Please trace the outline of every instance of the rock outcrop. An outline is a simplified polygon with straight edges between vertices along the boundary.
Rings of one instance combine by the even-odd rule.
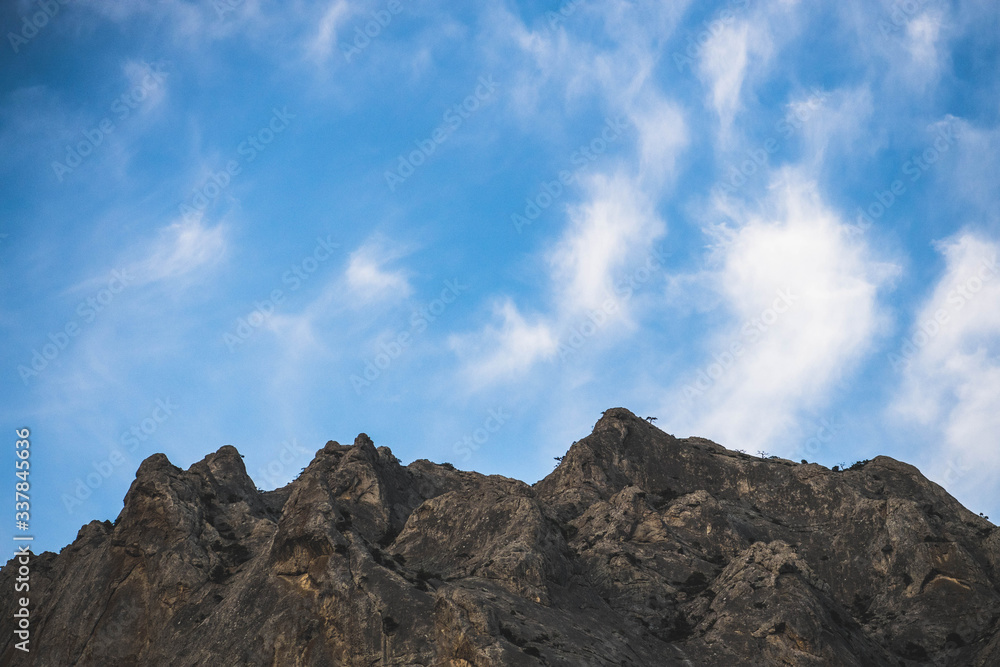
[[[883,456],[847,471],[748,456],[699,438],[675,439],[620,407],[606,411],[591,435],[574,444],[553,473],[534,485],[419,460],[406,466],[362,433],[351,447],[329,442],[294,482],[274,491],[258,492],[235,448],[226,446],[184,472],[159,453],[142,462],[116,522],[90,522],[60,554],[44,553],[32,559],[32,651],[27,655],[14,648],[13,595],[0,601],[0,663],[7,665],[266,665],[270,666],[397,665],[505,666],[510,665],[818,665],[833,666],[1000,665],[1000,532],[908,465]],[[12,560],[0,573],[0,589],[12,591],[17,566]]]

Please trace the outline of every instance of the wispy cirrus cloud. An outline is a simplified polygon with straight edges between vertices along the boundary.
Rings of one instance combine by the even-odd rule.
[[[704,48],[699,64],[699,73],[709,89],[709,99],[721,125],[723,137],[728,137],[733,122],[741,107],[741,101],[749,63],[752,57],[761,57],[765,59],[770,56],[769,37],[765,35],[751,37],[751,26],[747,21],[741,21],[735,25],[723,27],[717,34],[712,36]]]
[[[643,262],[668,229],[656,206],[677,176],[677,164],[690,142],[684,111],[651,78],[656,55],[683,12],[683,6],[632,8],[614,5],[603,7],[580,7],[581,20],[596,20],[607,33],[609,45],[601,51],[561,29],[529,28],[508,13],[503,15],[527,64],[515,78],[514,94],[519,115],[553,102],[546,95],[577,100],[591,97],[628,121],[628,155],[610,160],[579,180],[574,193],[578,198],[567,203],[561,232],[540,257],[545,264],[544,310],[528,325],[514,300],[506,296],[492,312],[493,320],[479,331],[453,337],[453,345],[464,365],[462,376],[475,378],[478,389],[497,381],[525,378],[539,363],[557,354],[560,336],[590,312],[615,304],[612,320],[621,324],[630,322],[630,304],[615,295],[616,284],[637,265]],[[618,327],[606,326],[601,333],[615,331]]]
[[[462,370],[466,382],[476,389],[502,381],[520,378],[538,362],[553,358],[557,351],[558,341],[556,334],[544,318],[536,317],[531,321],[525,318],[510,299],[494,303],[493,314],[499,324],[487,324],[482,332],[471,335],[453,335],[449,341],[449,345],[459,358],[466,362]]]
[[[268,316],[263,327],[271,336],[268,343],[285,362],[281,374],[286,385],[300,384],[318,360],[330,361],[346,339],[356,334],[356,329],[336,325],[349,312],[352,320],[363,314],[361,329],[373,328],[383,314],[406,302],[413,292],[408,268],[398,266],[398,262],[411,251],[409,246],[390,241],[383,234],[375,233],[353,250],[340,270],[308,279],[315,282],[308,298],[283,305],[280,311]],[[295,281],[289,295],[294,294],[303,283]],[[327,254],[324,262],[333,260]]]
[[[357,5],[347,0],[333,0],[326,7],[318,23],[315,33],[307,47],[307,53],[310,58],[318,63],[322,63],[329,59],[333,53],[337,53],[338,35],[344,24],[357,12]]]
[[[149,246],[144,257],[133,263],[131,267],[140,283],[149,283],[171,280],[190,279],[193,273],[199,270],[215,267],[225,258],[227,247],[227,229],[223,223],[218,223],[214,226],[205,225],[200,216],[196,219],[173,222],[158,231],[157,238]]]
[[[396,299],[408,297],[413,291],[405,269],[387,269],[387,265],[397,260],[408,252],[403,246],[387,242],[382,236],[376,236],[351,253],[345,273],[346,284],[360,303],[389,298]]]

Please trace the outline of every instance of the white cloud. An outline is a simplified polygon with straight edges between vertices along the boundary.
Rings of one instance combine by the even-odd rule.
[[[913,328],[889,358],[896,369],[905,364],[899,392],[890,412],[905,423],[918,426],[925,439],[920,442],[923,452],[922,469],[931,477],[943,483],[966,503],[988,503],[1000,466],[1000,454],[996,439],[1000,429],[1000,268],[997,264],[1000,242],[968,231],[937,245],[945,258],[945,270],[932,293],[917,313]]]
[[[495,382],[514,378],[530,369],[536,362],[551,358],[557,351],[558,341],[550,326],[541,317],[531,324],[522,316],[515,305],[509,299],[495,304],[493,310],[494,320],[499,320],[499,326],[488,324],[481,333],[462,336],[452,336],[449,341],[450,347],[467,362],[464,371],[468,383],[474,387],[484,386]]]
[[[711,102],[724,129],[730,127],[740,104],[740,98],[747,65],[748,55],[749,27],[747,23],[743,22],[735,26],[724,27],[706,43],[699,65],[702,76],[710,86]]]
[[[280,349],[284,355],[283,372],[291,377],[302,370],[297,368],[292,368],[291,361],[300,361],[304,358],[312,358],[318,354],[327,352],[329,348],[323,344],[317,334],[318,325],[321,320],[325,320],[329,314],[326,310],[331,303],[326,292],[299,313],[276,313],[268,318],[265,328],[272,333],[280,344]]]
[[[320,360],[330,360],[342,354],[353,327],[344,324],[343,315],[349,311],[362,311],[364,318],[351,317],[363,330],[367,330],[387,308],[393,307],[413,293],[406,270],[386,270],[384,266],[406,255],[410,249],[389,242],[377,233],[351,253],[343,272],[330,278],[319,288],[314,297],[295,311],[285,308],[269,317],[263,328],[272,334],[282,359],[281,377],[275,382],[291,384]]]
[[[936,67],[938,60],[937,44],[939,37],[941,24],[939,16],[925,12],[908,23],[906,27],[907,48],[913,61],[914,65],[930,68]]]
[[[615,296],[615,285],[646,262],[667,230],[655,207],[670,190],[680,156],[689,144],[689,130],[681,107],[665,96],[653,78],[663,44],[674,30],[687,3],[639,6],[608,2],[603,5],[580,5],[569,21],[593,26],[607,35],[606,44],[599,48],[590,40],[581,40],[566,26],[528,28],[518,18],[501,9],[495,12],[505,34],[490,36],[496,43],[496,57],[511,69],[511,41],[524,60],[514,62],[511,88],[512,111],[538,127],[545,114],[538,109],[552,102],[558,110],[557,126],[565,125],[565,115],[579,101],[593,95],[611,117],[627,117],[634,142],[632,154],[622,160],[602,155],[603,170],[580,175],[580,200],[567,206],[566,227],[544,256],[549,274],[545,298],[552,305],[530,325],[525,323],[516,305],[507,299],[494,313],[504,321],[499,330],[491,323],[475,333],[455,338],[453,347],[465,361],[465,376],[475,377],[478,385],[528,372],[558,349],[558,332],[569,330],[591,311],[602,310],[610,298],[616,302],[613,317],[617,324],[629,322],[628,300]],[[499,353],[495,349],[507,350],[512,339],[527,345],[526,349]],[[602,327],[601,336],[615,328]]]
[[[648,193],[635,179],[619,172],[613,176],[597,174],[584,181],[585,196],[582,202],[569,207],[567,226],[546,257],[549,271],[548,286],[551,309],[539,315],[533,323],[528,324],[509,298],[494,308],[494,318],[502,318],[500,329],[490,323],[478,332],[452,338],[452,348],[466,364],[462,374],[477,388],[499,381],[518,378],[532,370],[536,364],[549,358],[559,349],[559,333],[580,324],[580,320],[595,312],[602,318],[601,335],[630,322],[631,290],[626,298],[619,293],[622,281],[641,272],[643,284],[650,279],[650,257],[655,254],[657,242],[665,233],[666,225],[658,216]]]
[[[963,232],[955,238],[938,245],[946,260],[945,271],[928,300],[918,312],[914,329],[889,359],[896,368],[906,365],[903,391],[894,408],[903,417],[925,424],[940,424],[946,431],[967,432],[976,431],[983,418],[967,418],[989,403],[983,397],[990,395],[1000,396],[1000,385],[992,382],[1000,368],[1000,276],[997,265],[998,243],[969,232]],[[989,440],[954,441],[949,438],[946,446],[961,448],[984,447]],[[964,413],[967,419],[955,419],[955,413]],[[1000,401],[994,401],[994,408],[1000,408]]]
[[[123,72],[128,82],[128,90],[124,92],[134,100],[142,100],[137,104],[143,113],[149,112],[159,106],[165,98],[167,90],[166,81],[169,74],[162,63],[150,63],[143,61],[129,60],[123,66]]]
[[[920,14],[907,23],[905,34],[905,48],[909,56],[909,65],[908,70],[913,81],[925,86],[937,80],[940,75],[943,65],[942,61],[943,55],[939,49],[939,44],[941,40],[942,18],[940,12],[928,11]]]
[[[773,41],[769,31],[760,22],[738,21],[731,25],[722,25],[707,41],[700,55],[698,67],[701,78],[709,88],[711,105],[719,118],[723,142],[727,140],[735,118],[742,108],[745,82],[752,69],[760,69],[766,65],[774,50]]]
[[[549,256],[551,275],[557,294],[558,306],[567,316],[574,316],[581,312],[599,308],[604,301],[613,295],[614,284],[622,270],[642,256],[647,255],[654,244],[665,232],[665,224],[657,217],[647,196],[631,179],[619,174],[612,177],[597,174],[587,184],[587,200],[570,208],[568,225],[562,237]]]
[[[488,10],[488,32],[482,37],[489,59],[509,73],[504,77],[511,82],[506,89],[511,111],[535,130],[564,127],[567,118],[592,95],[616,113],[632,108],[636,98],[648,93],[664,44],[673,34],[689,3],[685,2],[642,4],[619,2],[578,4],[567,18],[551,25],[546,19],[531,27],[504,8]],[[601,46],[592,38],[593,30],[602,34]],[[580,28],[588,37],[581,38]]]
[[[814,184],[802,180],[793,172],[785,172],[783,182],[774,188],[763,214],[742,213],[716,252],[717,271],[705,274],[732,314],[730,333],[714,337],[711,354],[701,366],[706,375],[685,377],[683,387],[676,387],[665,411],[675,413],[674,425],[746,450],[775,445],[783,430],[804,409],[817,407],[825,400],[845,372],[865,354],[883,325],[878,310],[878,290],[896,273],[895,267],[874,262],[865,244],[847,235],[847,224],[823,204]],[[686,414],[678,414],[675,405],[686,405]],[[741,346],[735,355],[732,344]]]
[[[199,5],[181,0],[135,0],[131,2],[110,2],[106,0],[78,0],[80,5],[88,8],[106,20],[123,23],[133,19],[137,15],[149,15],[174,30],[179,37],[189,38],[203,34],[207,24],[205,17],[207,15]]]
[[[639,179],[648,187],[657,188],[675,174],[678,159],[689,143],[689,131],[682,111],[673,103],[656,94],[652,94],[638,101],[631,107],[630,118],[637,131],[637,138],[639,157]]]
[[[364,303],[387,298],[404,298],[413,293],[406,272],[400,269],[392,271],[384,269],[385,265],[397,259],[404,254],[404,249],[392,247],[379,237],[374,237],[351,254],[345,273],[346,282],[355,297]]]
[[[904,104],[910,96],[924,92],[930,87],[938,84],[950,56],[947,46],[949,35],[964,32],[957,26],[956,15],[969,14],[969,7],[947,8],[944,3],[926,3],[922,2],[904,3],[894,0],[883,0],[875,21],[871,20],[869,4],[860,4],[854,7],[853,23],[857,33],[857,43],[866,61],[884,60],[887,66],[881,69],[885,76],[880,83],[886,93],[894,92]]]
[[[806,22],[805,11],[798,0],[766,0],[743,7],[737,7],[718,13],[697,36],[695,72],[707,89],[706,107],[715,113],[719,121],[717,147],[728,151],[739,147],[739,135],[734,133],[734,125],[742,113],[755,111],[756,87],[787,65],[786,59],[777,56],[798,37]],[[795,54],[789,54],[786,58],[795,58]]]
[[[226,229],[221,223],[213,227],[206,227],[200,219],[175,222],[161,229],[157,239],[148,250],[146,256],[131,266],[139,283],[148,283],[162,280],[182,278],[198,269],[215,265],[224,257],[227,248]]]
[[[996,224],[1000,221],[996,195],[995,176],[1000,168],[1000,126],[983,126],[949,116],[931,128],[938,135],[928,139],[928,145],[933,145],[942,155],[941,163],[946,161],[947,168],[942,169],[940,165],[935,168],[935,177],[946,179],[941,185],[942,193],[949,201],[964,200],[974,207],[975,215],[985,223]],[[952,148],[951,142],[943,143],[938,136],[955,136],[954,149],[955,155],[946,155]]]
[[[801,137],[803,148],[802,162],[814,173],[822,173],[823,168],[841,164],[836,157],[856,161],[866,154],[870,156],[883,147],[886,141],[871,132],[871,122],[874,110],[872,94],[867,84],[854,88],[844,88],[831,91],[813,90],[789,103],[785,119],[779,126],[783,134]]]
[[[333,0],[327,8],[319,22],[316,33],[308,48],[309,55],[315,60],[321,62],[327,60],[337,45],[337,34],[344,22],[354,14],[354,7],[346,0]]]
[[[305,379],[314,373],[319,364],[326,363],[342,355],[348,347],[348,327],[344,326],[342,316],[347,308],[359,305],[349,290],[345,289],[346,277],[337,276],[322,284],[313,298],[303,304],[296,310],[291,309],[291,303],[270,315],[262,326],[273,338],[269,343],[274,346],[277,370],[272,379],[277,395],[283,402],[294,392],[300,392],[306,383]]]

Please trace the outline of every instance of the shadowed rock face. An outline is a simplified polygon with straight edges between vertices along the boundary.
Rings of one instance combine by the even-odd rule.
[[[590,436],[574,444],[555,471],[533,486],[507,478],[466,472],[420,460],[405,467],[362,433],[351,447],[329,442],[295,481],[282,489],[258,493],[236,449],[226,446],[183,472],[158,453],[141,464],[116,523],[92,521],[61,553],[35,557],[32,575],[32,653],[14,650],[11,594],[0,598],[0,663],[23,665],[476,665],[834,665],[839,666],[1000,665],[1000,532],[907,464],[880,456],[858,470],[832,472],[818,465],[749,457],[700,438],[676,439],[617,407],[606,412]],[[0,589],[12,591],[16,565],[12,560],[0,573]]]

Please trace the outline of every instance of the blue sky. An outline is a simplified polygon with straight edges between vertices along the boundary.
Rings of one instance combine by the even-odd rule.
[[[140,461],[157,451],[184,468],[227,443],[239,447],[258,486],[271,489],[291,480],[329,438],[346,444],[363,431],[406,463],[420,457],[534,482],[611,406],[625,406],[677,436],[703,435],[731,448],[835,465],[884,454],[913,463],[975,511],[1000,516],[1000,282],[998,8],[993,0],[643,2],[485,3],[474,6],[402,0],[265,3],[254,0],[21,2],[3,5],[0,86],[2,412],[11,489],[16,428],[31,428],[31,527],[38,548],[59,549],[89,520],[115,517]]]

